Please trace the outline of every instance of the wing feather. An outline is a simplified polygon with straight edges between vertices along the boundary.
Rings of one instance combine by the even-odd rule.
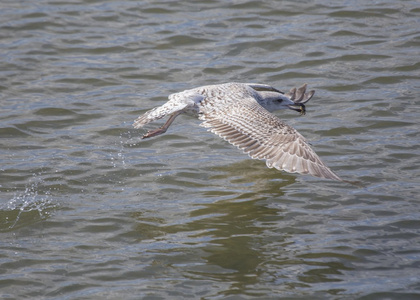
[[[252,97],[248,97],[239,101],[233,101],[219,109],[212,107],[208,111],[204,106],[200,118],[204,122],[200,125],[205,127],[248,154],[251,158],[265,160],[268,167],[293,173],[308,174],[319,177],[342,181],[340,177],[338,176],[325,165],[311,147],[307,143],[302,135],[259,105],[257,101]]]

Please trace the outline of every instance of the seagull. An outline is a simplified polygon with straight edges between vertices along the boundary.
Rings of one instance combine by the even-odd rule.
[[[281,109],[289,109],[297,111],[302,115],[306,113],[305,104],[314,96],[315,90],[306,92],[307,84],[302,85],[299,89],[293,88],[288,92],[284,93],[270,85],[253,83],[226,83],[199,87],[172,94],[168,97],[169,101],[161,106],[153,108],[137,118],[133,125],[136,130],[153,121],[169,116],[165,124],[157,129],[149,131],[143,135],[143,139],[150,138],[165,133],[176,117],[183,113],[197,117],[202,121],[201,126],[216,134],[249,155],[253,159],[265,160],[268,168],[273,168],[291,173],[308,174],[317,177],[339,181],[344,181],[329,168],[325,165],[306,140],[298,131],[281,120],[271,112]]]

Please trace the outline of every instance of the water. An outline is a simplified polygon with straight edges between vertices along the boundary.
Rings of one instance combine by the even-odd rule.
[[[419,110],[420,4],[416,1],[345,1],[332,4],[325,1],[24,1],[5,1],[0,3],[0,151],[1,155],[0,176],[0,294],[3,299],[332,299],[417,299],[420,294],[419,266],[420,262],[419,163]],[[148,140],[139,140],[144,131],[132,129],[132,121],[141,113],[164,102],[168,94],[202,85],[234,81],[268,83],[285,90],[306,82],[317,91],[304,118],[289,110],[276,114],[299,130],[311,143],[323,160],[344,179],[363,181],[362,187],[267,169],[262,161],[253,161],[233,147],[198,126],[199,120],[180,116],[165,135]]]

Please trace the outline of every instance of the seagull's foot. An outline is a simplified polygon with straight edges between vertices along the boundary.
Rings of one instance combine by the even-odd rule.
[[[149,131],[144,135],[143,135],[142,139],[152,137],[165,133],[176,117],[183,112],[182,109],[181,111],[177,111],[171,114],[169,118],[165,124],[161,127],[157,129]]]
[[[165,133],[167,128],[162,127],[154,130],[149,131],[145,134],[142,137],[142,139],[153,137],[161,134]]]

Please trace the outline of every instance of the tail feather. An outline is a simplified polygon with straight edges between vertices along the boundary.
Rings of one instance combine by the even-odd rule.
[[[204,98],[201,94],[199,94],[195,91],[188,90],[180,93],[172,94],[169,97],[169,101],[163,105],[152,109],[140,116],[135,120],[133,125],[135,129],[141,128],[145,125],[156,120],[160,119],[177,112],[185,110],[187,106],[192,106],[196,103],[200,101]]]
[[[158,110],[162,107],[155,107],[137,118],[134,122],[133,127],[137,129],[140,128],[141,128],[145,125],[153,121],[163,118],[166,114],[166,113]]]
[[[156,120],[158,120],[167,116],[174,113],[174,112],[181,111],[187,107],[189,103],[182,103],[174,101],[168,101],[168,102],[161,106],[153,108],[137,118],[134,122],[133,127],[139,129],[137,128],[141,128],[145,125]]]

